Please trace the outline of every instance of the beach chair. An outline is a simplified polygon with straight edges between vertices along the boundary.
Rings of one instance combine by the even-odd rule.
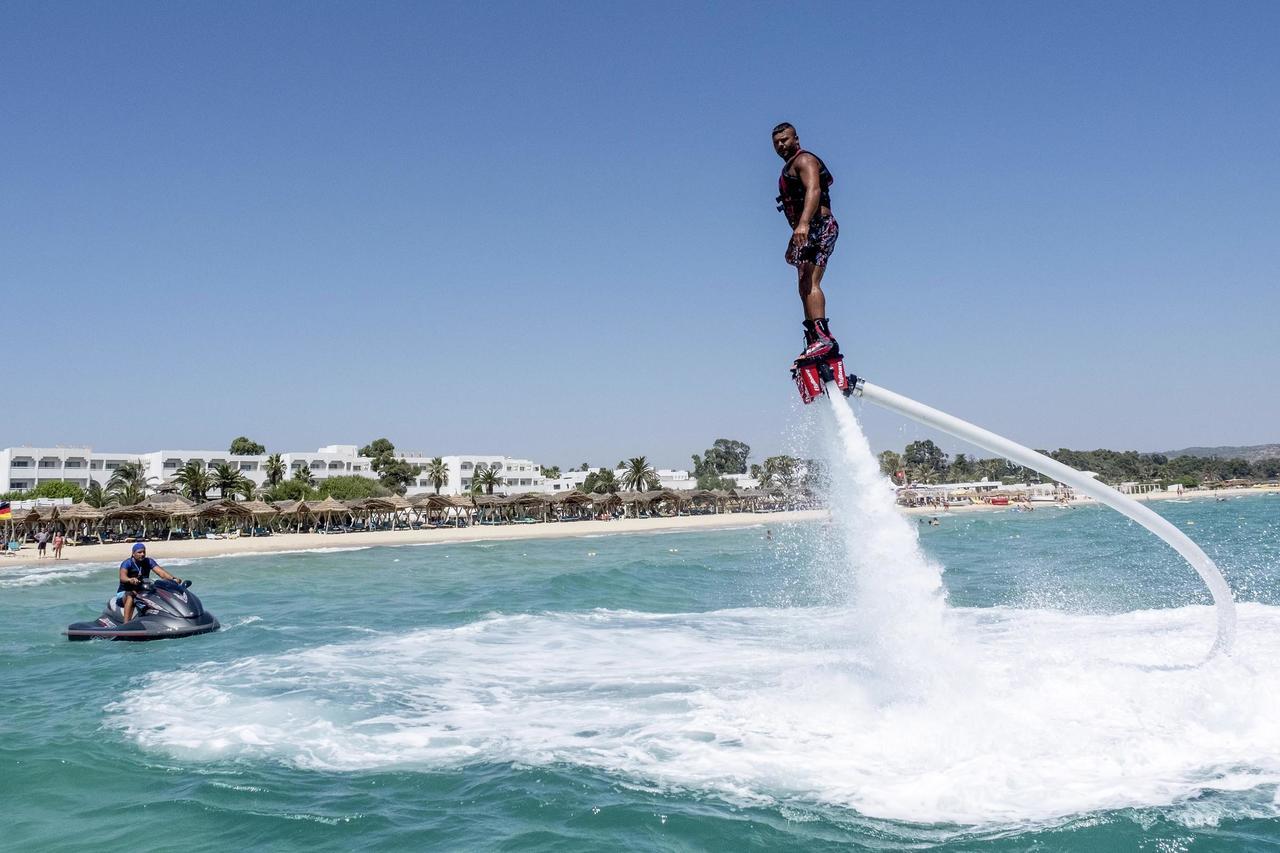
[[[4,556],[9,557],[16,557],[21,547],[21,543],[15,540],[9,540],[6,545],[3,552]]]

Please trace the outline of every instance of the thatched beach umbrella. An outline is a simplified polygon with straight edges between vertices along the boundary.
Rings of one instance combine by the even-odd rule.
[[[100,520],[103,516],[102,511],[83,502],[79,502],[61,509],[59,516],[64,522],[73,522],[77,523]]]
[[[82,502],[61,509],[59,515],[69,534],[74,532],[75,527],[82,524],[86,526],[86,530],[98,527],[103,517],[102,511]],[[74,543],[74,539],[70,540]]]
[[[250,526],[250,536],[258,535],[259,526],[273,518],[279,514],[278,509],[265,501],[259,500],[246,500],[236,505],[248,513],[248,517],[253,520]]]
[[[344,514],[348,514],[350,510],[345,503],[330,496],[319,503],[310,507],[311,513],[318,517],[323,516],[325,519],[325,526],[328,527],[332,525],[332,518],[335,513]]]
[[[303,519],[312,512],[310,506],[306,501],[300,500],[295,501],[285,500],[274,503],[279,514],[279,518],[292,520],[296,522],[296,530],[300,533]]]
[[[526,517],[532,517],[533,512],[541,514],[542,520],[546,522],[550,497],[544,494],[535,492],[527,492],[513,495],[508,498],[508,505],[514,511],[519,511],[524,513]]]

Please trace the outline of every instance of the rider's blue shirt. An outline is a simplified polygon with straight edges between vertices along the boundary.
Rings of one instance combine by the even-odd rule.
[[[120,568],[126,570],[127,577],[147,579],[152,569],[158,565],[151,557],[144,557],[142,561],[138,561],[131,557],[120,564]],[[118,592],[129,591],[134,591],[136,588],[121,581],[118,586]]]

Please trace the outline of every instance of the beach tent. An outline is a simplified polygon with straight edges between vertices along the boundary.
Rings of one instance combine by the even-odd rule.
[[[333,517],[336,513],[340,518],[351,511],[345,503],[330,496],[319,503],[310,507],[311,513],[318,518],[324,517],[326,528],[332,527]]]

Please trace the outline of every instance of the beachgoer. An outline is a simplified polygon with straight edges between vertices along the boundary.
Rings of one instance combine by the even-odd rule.
[[[144,543],[138,542],[133,545],[130,558],[120,563],[117,599],[121,603],[125,622],[131,621],[134,607],[134,593],[141,589],[153,570],[161,578],[180,583],[181,579],[174,576],[146,555],[146,547]]]
[[[54,534],[53,541],[53,550],[55,559],[62,559],[62,549],[64,545],[64,537],[62,532],[59,531]]]
[[[46,549],[49,539],[49,533],[45,530],[41,530],[37,537],[37,550],[39,558],[44,558],[46,555]]]
[[[775,151],[785,162],[779,178],[778,210],[782,211],[793,231],[785,252],[786,261],[797,268],[799,294],[804,310],[805,347],[800,359],[820,358],[836,349],[837,344],[830,332],[825,299],[821,286],[827,262],[834,249],[839,231],[838,224],[832,213],[829,189],[834,179],[821,158],[802,149],[794,126],[785,122],[774,127],[772,138]]]

